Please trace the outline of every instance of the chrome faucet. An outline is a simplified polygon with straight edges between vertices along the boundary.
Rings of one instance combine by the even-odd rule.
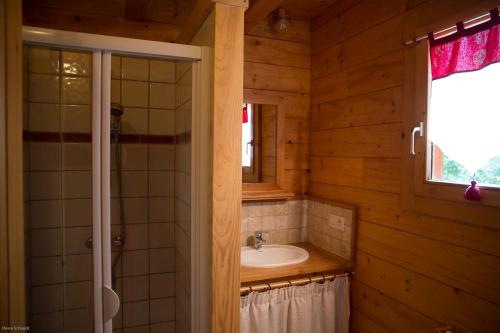
[[[266,242],[266,241],[263,237],[263,233],[260,231],[256,231],[254,235],[254,246],[256,250],[258,250],[262,248],[262,247]]]

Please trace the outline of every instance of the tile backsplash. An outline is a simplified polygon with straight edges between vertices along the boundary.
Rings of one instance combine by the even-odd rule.
[[[281,200],[279,201],[266,201],[244,202],[242,208],[241,241],[241,245],[244,246],[253,244],[253,236],[256,231],[261,231],[265,232],[264,238],[266,239],[267,244],[280,244],[295,243],[305,241],[307,236],[307,220],[304,214],[305,210],[303,206],[307,203],[307,200]]]
[[[307,222],[308,242],[336,255],[348,260],[352,259],[352,246],[354,234],[354,207],[335,203],[314,198],[308,199]]]
[[[256,231],[263,231],[267,244],[283,244],[303,242],[307,242],[348,260],[352,259],[352,246],[354,234],[355,212],[355,207],[310,197],[309,198],[286,200],[244,202],[242,206],[241,241],[242,246],[253,245],[253,236]]]

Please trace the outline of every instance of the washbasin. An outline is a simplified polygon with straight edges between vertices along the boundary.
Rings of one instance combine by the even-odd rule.
[[[258,251],[253,247],[241,247],[241,265],[249,267],[271,268],[297,264],[305,261],[310,257],[307,251],[298,247],[290,245],[264,245]]]

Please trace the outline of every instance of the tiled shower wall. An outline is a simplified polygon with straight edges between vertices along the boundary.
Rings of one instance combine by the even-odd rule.
[[[28,313],[34,332],[92,332],[92,253],[85,245],[85,240],[92,235],[91,176],[91,55],[87,53],[55,50],[41,47],[25,47],[25,188],[26,223],[27,231]],[[122,123],[121,163],[124,217],[126,236],[123,256],[118,262],[116,288],[121,297],[122,307],[114,322],[115,332],[175,332],[176,267],[174,197],[178,191],[184,199],[187,195],[180,189],[174,192],[174,185],[190,187],[185,180],[177,181],[173,169],[181,170],[189,176],[188,162],[182,162],[187,150],[177,153],[175,146],[176,125],[175,63],[161,60],[112,56],[112,101],[122,104],[125,108]],[[120,234],[119,207],[115,153],[116,146],[111,145],[112,236]],[[190,114],[190,104],[185,104],[185,122]],[[114,250],[113,259],[118,255]]]
[[[244,202],[242,208],[241,239],[241,246],[253,245],[253,236],[256,231],[262,231],[267,244],[285,244],[303,242],[308,242],[336,255],[348,260],[352,259],[351,247],[354,227],[354,207],[339,204],[314,198],[285,200]],[[344,226],[343,230],[332,227],[329,222],[331,215],[338,216],[344,218]]]
[[[190,211],[191,207],[191,118],[192,63],[178,62],[176,65],[176,103],[175,128],[177,140],[175,152],[175,223],[176,291],[176,333],[187,333],[191,331],[191,327],[190,323],[191,315],[190,311],[191,305],[190,301],[191,261],[190,253],[191,249],[191,215]]]
[[[122,308],[113,323],[114,330],[122,328],[124,332],[157,332],[175,332],[175,245],[174,222],[175,106],[175,62],[143,58],[118,56],[114,55],[112,59],[112,102],[121,104],[125,109],[122,118],[122,132],[124,141],[121,145],[123,206],[126,229],[125,245],[122,258],[117,264],[117,291],[122,297]],[[114,161],[116,144],[111,146],[112,175],[112,235],[119,235],[119,206],[116,165]]]

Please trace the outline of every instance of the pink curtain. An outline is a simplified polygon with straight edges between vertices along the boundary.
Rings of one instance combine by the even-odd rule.
[[[436,40],[433,33],[429,34],[432,79],[434,80],[448,76],[455,73],[479,70],[493,63],[500,61],[500,20],[498,7],[490,11],[491,19],[486,22],[464,30],[463,22],[457,23],[457,32],[453,34]]]
[[[242,123],[248,123],[248,115],[247,106],[245,105],[242,110]]]

